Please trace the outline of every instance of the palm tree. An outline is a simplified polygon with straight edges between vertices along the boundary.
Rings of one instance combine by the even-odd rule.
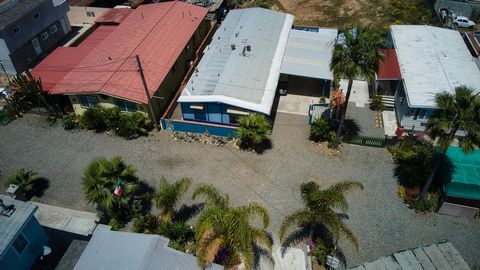
[[[16,172],[16,174],[8,178],[5,183],[5,187],[7,187],[11,185],[12,184],[19,186],[19,187],[25,194],[30,195],[34,191],[36,183],[38,182],[38,176],[37,178],[38,173],[32,170],[26,171],[23,167]]]
[[[343,234],[358,250],[358,242],[354,234],[342,220],[348,210],[349,206],[345,197],[345,193],[354,189],[359,188],[363,190],[363,185],[358,182],[347,182],[349,181],[335,184],[326,189],[321,190],[317,183],[313,182],[303,183],[300,187],[301,195],[305,208],[295,212],[284,218],[279,231],[280,240],[283,242],[283,247],[288,245],[287,233],[293,228],[297,228],[299,231],[292,232],[290,236],[299,240],[305,240],[307,237],[311,239],[322,230],[322,234],[326,232],[329,237],[333,237],[334,242],[332,255],[336,254],[339,239]],[[343,212],[340,214],[335,211],[337,207]],[[303,234],[298,232],[306,232]]]
[[[205,196],[207,207],[202,212],[197,222],[195,233],[195,238],[197,242],[197,259],[200,266],[204,268],[215,260],[222,262],[228,268],[243,263],[246,269],[251,269],[255,262],[255,253],[260,251],[263,255],[271,253],[273,241],[266,230],[269,224],[269,216],[267,210],[263,207],[256,203],[251,203],[247,206],[233,207],[229,207],[229,199],[228,195],[222,196],[214,186],[205,184],[195,189],[193,197],[194,199],[200,195]],[[261,217],[262,228],[252,226],[251,223],[255,217]]]
[[[136,170],[133,166],[127,165],[123,162],[122,158],[117,156],[110,161],[103,157],[95,159],[89,164],[84,173],[84,177],[82,187],[85,193],[88,203],[98,205],[100,209],[108,219],[114,218],[117,219],[128,219],[131,214],[131,208],[137,199],[138,201],[141,195],[137,192],[142,188],[135,174]]]
[[[348,80],[348,84],[345,102],[340,115],[340,121],[337,132],[337,145],[340,143],[343,126],[354,78],[359,77],[359,76],[364,77],[370,82],[375,78],[375,75],[378,71],[378,62],[383,61],[385,57],[380,50],[384,45],[384,41],[378,33],[373,31],[359,28],[355,28],[350,31],[345,31],[345,42],[336,44],[334,48],[332,59],[330,64],[330,68],[333,72],[335,76],[342,77],[346,77]]]
[[[473,90],[465,86],[460,86],[455,88],[455,93],[453,94],[447,92],[443,92],[436,95],[435,99],[437,106],[435,113],[429,120],[427,124],[426,129],[432,139],[437,142],[440,153],[440,159],[436,163],[419,196],[419,199],[422,199],[428,190],[436,173],[439,168],[442,159],[445,155],[450,145],[453,141],[458,131],[463,131],[466,135],[458,137],[459,146],[465,154],[480,146],[480,98],[479,93],[475,94]]]
[[[154,200],[155,198],[156,207],[160,210],[163,221],[169,223],[173,221],[173,217],[175,212],[175,208],[191,185],[191,179],[187,178],[183,178],[173,183],[169,183],[164,177],[161,177],[159,185],[159,191],[155,195]]]
[[[256,113],[251,114],[247,115],[240,118],[239,123],[240,127],[238,128],[237,133],[240,139],[240,147],[246,148],[254,146],[261,143],[265,140],[267,135],[271,134],[271,123],[267,120],[266,120],[264,115]]]

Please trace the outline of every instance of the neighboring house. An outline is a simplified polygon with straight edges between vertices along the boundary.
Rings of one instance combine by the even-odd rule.
[[[73,270],[109,269],[146,269],[169,270],[194,270],[201,269],[198,265],[196,259],[193,255],[187,254],[168,247],[170,240],[159,235],[115,231],[111,231],[109,226],[99,224],[97,227],[83,252],[74,266]],[[224,268],[218,264],[213,264],[206,268],[208,270],[220,270]]]
[[[48,237],[46,233],[40,225],[34,215],[38,208],[34,203],[19,201],[0,194],[0,269],[13,269],[17,270],[30,269],[33,264],[39,257],[43,255],[44,247],[47,243]]]
[[[70,25],[66,15],[69,8],[67,1],[57,0],[5,0],[0,2],[0,59],[7,73],[12,76],[24,71],[33,65],[42,54],[47,52],[55,47],[58,43],[70,30]]]
[[[318,33],[292,29],[293,17],[292,15],[261,8],[232,9],[215,33],[210,44],[206,47],[202,59],[190,78],[178,100],[183,120],[208,123],[216,125],[233,126],[238,126],[239,117],[255,112],[268,116],[272,114],[272,110],[277,93],[277,86],[281,74],[292,76],[315,78],[326,81],[324,85],[328,85],[333,78],[329,65],[337,33],[335,29],[321,30]],[[202,131],[193,127],[188,131],[197,132]],[[326,89],[318,89],[319,93]]]
[[[388,95],[395,95],[395,110],[398,124],[409,130],[424,131],[428,120],[436,108],[435,95],[445,91],[453,94],[456,87],[464,85],[478,91],[480,87],[480,72],[459,32],[454,30],[423,25],[393,25],[390,29],[388,43],[390,51],[389,56],[384,64],[380,66],[378,80],[387,80],[392,87],[389,91]],[[386,84],[380,81],[379,85]],[[398,62],[398,71],[396,66]]]
[[[176,1],[155,4],[143,5],[133,10],[126,10],[113,9],[96,20],[102,24],[97,28],[84,40],[75,47],[59,48],[33,69],[32,74],[42,80],[44,90],[50,94],[68,96],[76,113],[81,114],[88,108],[100,105],[107,107],[118,106],[122,112],[141,112],[157,119],[177,90],[195,56],[195,50],[201,43],[209,29],[210,24],[204,20],[208,9]],[[139,55],[150,97],[148,100],[135,58]],[[148,105],[152,106],[155,115],[151,115]]]
[[[74,26],[80,26],[86,24],[95,24],[95,21],[105,13],[109,12],[111,10],[110,8],[90,7],[70,6],[70,10],[67,13],[68,18],[71,25]]]

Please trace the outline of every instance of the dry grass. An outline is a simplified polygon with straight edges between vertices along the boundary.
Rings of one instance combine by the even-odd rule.
[[[251,0],[246,2],[241,6],[246,7],[258,6],[267,7],[273,10],[283,11],[294,15],[295,19],[294,24],[298,25],[309,26],[334,27],[344,29],[355,26],[368,27],[373,27],[382,30],[386,30],[391,23],[403,23],[407,24],[422,23],[430,23],[434,17],[425,0]],[[405,9],[405,14],[400,14],[400,20],[398,14],[392,14],[392,3],[396,1],[398,6],[398,1],[401,1],[400,5],[410,7]],[[421,16],[414,16],[417,14],[427,14],[429,18],[425,22],[425,18],[420,19]]]

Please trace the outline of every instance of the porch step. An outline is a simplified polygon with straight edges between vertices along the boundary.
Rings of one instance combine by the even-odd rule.
[[[395,98],[392,96],[387,96],[381,95],[382,99],[383,102],[386,108],[391,108],[393,109],[395,105]],[[368,103],[369,105],[371,102],[371,98]]]

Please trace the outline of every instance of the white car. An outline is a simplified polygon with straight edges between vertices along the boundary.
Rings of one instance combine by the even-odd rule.
[[[475,23],[467,18],[462,16],[459,16],[454,19],[453,24],[459,27],[466,28],[473,28],[475,25]]]

